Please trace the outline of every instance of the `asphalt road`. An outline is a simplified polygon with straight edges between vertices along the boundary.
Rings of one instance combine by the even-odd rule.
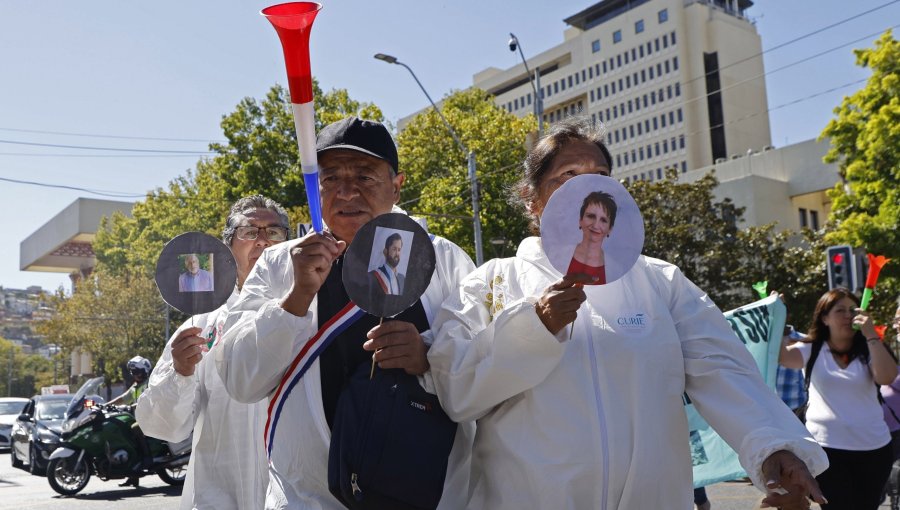
[[[0,452],[0,509],[31,510],[48,510],[167,509],[177,509],[182,487],[171,487],[155,476],[141,478],[141,489],[118,487],[122,480],[104,481],[92,476],[84,490],[74,497],[64,497],[56,493],[50,486],[46,478],[32,475],[26,471],[12,468],[7,450]]]

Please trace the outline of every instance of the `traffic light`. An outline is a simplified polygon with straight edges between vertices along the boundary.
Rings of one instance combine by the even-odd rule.
[[[844,287],[850,289],[855,288],[854,275],[854,269],[855,259],[853,250],[848,244],[828,247],[826,251],[827,274],[829,290],[839,287]]]

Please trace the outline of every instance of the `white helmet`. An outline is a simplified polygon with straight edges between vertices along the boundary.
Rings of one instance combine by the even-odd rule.
[[[128,361],[127,366],[128,370],[132,373],[136,371],[142,371],[145,378],[149,377],[152,367],[151,362],[147,359],[141,356],[136,356]]]

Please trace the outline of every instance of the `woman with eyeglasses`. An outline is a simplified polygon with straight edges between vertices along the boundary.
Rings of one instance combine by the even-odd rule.
[[[825,293],[819,300],[815,309],[807,339],[788,346],[782,345],[779,361],[786,368],[804,368],[809,387],[809,401],[806,413],[806,425],[812,436],[825,449],[830,467],[816,478],[828,503],[821,505],[823,509],[875,510],[879,505],[883,488],[892,465],[891,437],[879,401],[878,385],[889,384],[897,377],[897,365],[879,338],[869,315],[860,309],[858,298],[847,289],[836,288]]]

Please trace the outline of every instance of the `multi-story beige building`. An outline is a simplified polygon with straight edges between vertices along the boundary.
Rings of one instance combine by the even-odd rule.
[[[749,0],[603,0],[564,20],[568,24],[563,43],[527,59],[532,72],[539,69],[544,121],[548,124],[579,111],[607,125],[615,177],[622,179],[661,179],[666,168],[675,167],[682,172],[711,165],[720,159],[771,146],[760,38],[753,24],[743,13],[753,3]],[[473,85],[494,94],[497,104],[521,117],[535,111],[533,88],[523,64],[504,70],[491,67],[474,75]]]

